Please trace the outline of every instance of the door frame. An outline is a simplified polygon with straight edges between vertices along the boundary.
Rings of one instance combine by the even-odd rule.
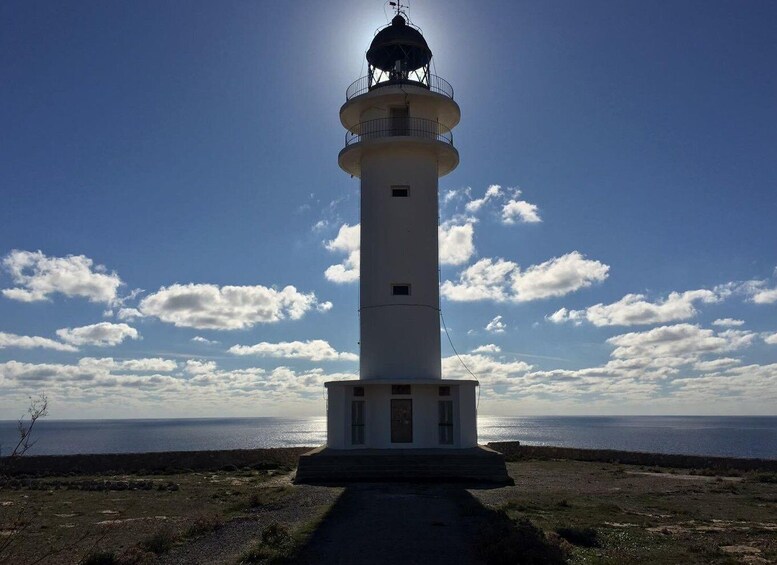
[[[404,444],[413,443],[413,405],[412,398],[392,398],[390,406],[390,440],[391,444]],[[394,427],[394,409],[395,403],[406,403],[409,408],[409,440],[405,441],[399,441],[395,440]]]

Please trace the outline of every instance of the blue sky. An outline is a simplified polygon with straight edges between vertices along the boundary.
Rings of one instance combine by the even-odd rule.
[[[48,392],[52,418],[256,415],[324,415],[323,380],[355,376],[358,350],[358,184],[336,166],[344,134],[337,115],[348,85],[366,72],[363,56],[375,30],[386,23],[382,2],[77,2],[18,2],[0,5],[0,399],[0,419],[21,414],[31,393]],[[462,160],[457,170],[440,180],[443,311],[454,345],[482,384],[482,414],[777,414],[777,71],[777,9],[773,2],[473,2],[417,0],[409,12],[434,51],[434,71],[452,83],[463,117],[453,136]],[[444,374],[467,377],[443,336]]]

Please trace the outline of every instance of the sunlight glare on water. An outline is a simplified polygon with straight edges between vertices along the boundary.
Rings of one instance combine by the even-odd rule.
[[[755,457],[777,459],[777,417],[676,417],[672,416],[590,417],[510,417],[480,416],[478,424],[479,442],[519,441],[526,445],[549,445],[567,447],[742,457]],[[30,454],[39,455],[89,453],[123,453],[314,446],[324,445],[326,438],[326,417],[303,418],[146,419],[141,420],[41,420],[35,430],[37,442]],[[17,438],[16,421],[0,421],[0,446],[14,445]]]

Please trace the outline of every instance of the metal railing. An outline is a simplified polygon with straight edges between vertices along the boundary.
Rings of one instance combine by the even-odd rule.
[[[421,138],[445,143],[453,145],[453,136],[451,130],[438,122],[429,119],[409,117],[392,117],[369,120],[360,123],[345,134],[345,147],[353,144],[368,140],[397,136]]]
[[[386,80],[370,85],[369,76],[362,77],[353,82],[348,88],[346,92],[346,101],[355,97],[380,87],[396,85],[409,85],[427,89],[431,91],[453,99],[454,93],[452,86],[444,79],[436,75],[429,74],[426,82],[417,81],[408,79]]]

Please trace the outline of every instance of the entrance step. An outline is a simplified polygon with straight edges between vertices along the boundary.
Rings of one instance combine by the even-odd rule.
[[[337,450],[324,447],[313,450],[300,456],[296,478],[296,483],[316,483],[381,482],[412,482],[431,481],[512,484],[512,480],[508,475],[502,454],[483,446],[465,449],[383,449]]]

